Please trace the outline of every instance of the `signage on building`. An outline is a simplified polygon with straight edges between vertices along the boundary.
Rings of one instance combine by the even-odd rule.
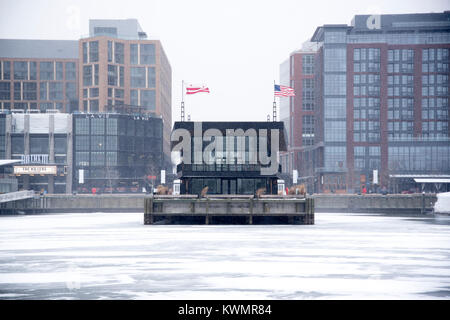
[[[55,166],[14,166],[14,174],[19,175],[25,174],[40,175],[56,175],[57,173],[57,167]]]
[[[373,184],[378,184],[378,170],[373,170]]]
[[[80,169],[79,172],[79,184],[84,184],[84,169]]]
[[[29,155],[21,155],[21,160],[22,164],[29,164],[33,163],[40,164],[48,164],[49,162],[49,155],[47,154],[31,154]]]
[[[293,183],[296,184],[298,180],[298,172],[297,170],[293,170]]]
[[[161,170],[161,184],[165,184],[166,180],[165,182],[166,178],[166,172],[165,170]]]

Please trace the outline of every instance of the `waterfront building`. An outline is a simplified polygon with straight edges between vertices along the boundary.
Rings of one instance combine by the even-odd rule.
[[[317,28],[311,39],[319,47],[315,60],[315,122],[314,143],[311,155],[301,154],[302,162],[310,162],[314,175],[314,192],[360,192],[364,186],[371,192],[385,187],[391,191],[419,190],[425,185],[417,184],[415,180],[418,176],[431,182],[437,175],[444,179],[450,172],[449,105],[449,91],[450,11],[440,13],[377,15],[356,15],[350,25],[342,24],[324,25]],[[395,178],[407,176],[408,184]]]
[[[87,113],[85,114],[73,114],[73,150],[74,190],[80,193],[91,192],[93,187],[99,192],[109,193],[122,192],[142,192],[142,188],[151,182],[149,177],[159,177],[155,183],[160,183],[160,172],[163,167],[163,123],[161,117],[148,114],[133,115],[113,113]]]
[[[296,169],[299,177],[298,183],[306,184],[308,190],[312,190],[314,179],[314,169],[312,165],[314,153],[315,131],[315,63],[318,45],[316,43],[309,42],[305,42],[300,50],[294,51],[287,60],[280,65],[280,83],[295,89],[296,97],[280,98],[280,120],[284,122],[287,134],[288,149],[287,152],[281,154],[280,160],[282,164],[282,169],[288,183],[292,178],[293,171]]]
[[[177,176],[181,181],[180,194],[201,194],[203,188],[208,187],[207,194],[255,194],[257,190],[263,189],[266,194],[278,194],[277,181],[281,172],[278,156],[280,151],[287,151],[284,126],[283,122],[175,122],[172,137],[172,150],[175,151],[181,135],[189,141],[180,140],[187,144],[187,148],[181,151],[181,162],[177,166]],[[261,153],[271,159],[262,160]],[[215,146],[212,150],[211,143]]]
[[[0,110],[39,110],[43,112],[53,109],[68,113],[78,110],[78,41],[64,40],[34,40],[0,39]]]
[[[134,114],[152,114],[161,117],[163,122],[165,162],[166,166],[170,166],[170,150],[169,142],[172,123],[171,106],[171,67],[160,41],[148,38],[136,19],[123,20],[89,20],[89,35],[77,40],[34,40],[0,39],[0,109],[6,112],[21,110],[25,112],[56,110],[62,113],[72,113],[79,112],[92,113],[115,112]]]
[[[13,174],[18,180],[18,188],[22,190],[34,190],[38,192],[59,193],[72,193],[72,115],[65,113],[23,113],[15,112],[10,114],[0,114],[0,119],[4,119],[4,137],[5,146],[4,151],[5,159],[20,160],[20,163],[14,164]]]

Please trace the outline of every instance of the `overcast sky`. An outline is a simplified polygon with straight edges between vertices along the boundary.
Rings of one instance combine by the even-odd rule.
[[[299,49],[304,41],[310,39],[317,26],[334,23],[349,24],[355,14],[438,12],[450,9],[450,0],[377,0],[361,0],[339,1],[313,0],[306,1],[284,0],[259,1],[239,0],[216,1],[212,0],[149,0],[143,1],[79,0],[0,0],[0,38],[35,39],[65,39],[78,40],[80,36],[88,36],[88,19],[117,19],[136,18],[150,39],[160,39],[172,66],[172,121],[180,120],[181,81],[206,84],[211,90],[210,94],[196,94],[185,99],[186,114],[190,114],[192,120],[213,121],[264,121],[272,109],[273,93],[273,81],[279,79],[279,65],[295,50]]]

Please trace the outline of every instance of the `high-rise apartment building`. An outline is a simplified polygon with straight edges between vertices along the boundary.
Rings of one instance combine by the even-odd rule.
[[[147,36],[134,18],[126,20],[90,20],[90,37],[79,40],[79,75],[79,95],[80,111],[91,112],[103,112],[125,107],[129,112],[151,113],[162,116],[164,128],[164,151],[166,155],[170,156],[169,145],[171,126],[171,68],[166,55],[159,40],[147,40]]]
[[[0,110],[39,110],[43,112],[50,109],[55,109],[61,112],[72,112],[78,110],[78,41],[62,40],[28,40],[0,39]]]
[[[304,161],[304,158],[314,155],[312,151],[315,139],[315,78],[314,74],[317,49],[317,44],[309,42],[305,42],[301,49],[293,52],[290,56],[280,67],[280,83],[294,88],[296,97],[280,98],[280,118],[285,124],[288,139],[288,151],[280,156],[284,173],[291,173],[296,169],[304,183],[309,183],[308,179],[312,178],[312,171],[311,161]]]
[[[164,138],[163,148],[166,155],[166,159],[170,159],[169,142],[172,122],[171,107],[171,66],[159,40],[149,40],[136,19],[125,20],[90,20],[89,28],[90,32],[89,36],[78,41],[54,40],[14,40],[0,39],[0,109],[5,111],[14,110],[37,110],[41,112],[51,109],[69,113],[78,111],[92,113],[118,111],[125,113],[150,113],[163,118]]]
[[[315,57],[315,123],[314,142],[312,158],[304,157],[301,162],[309,162],[313,166],[314,180],[313,192],[358,192],[364,187],[371,191],[382,187],[396,191],[421,186],[415,183],[418,177],[439,179],[450,175],[449,104],[449,90],[450,12],[440,13],[383,15],[356,15],[350,25],[324,25],[317,28],[311,40],[320,48]]]

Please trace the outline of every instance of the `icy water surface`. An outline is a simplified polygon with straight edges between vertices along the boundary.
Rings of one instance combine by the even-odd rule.
[[[450,217],[391,217],[378,215],[337,214],[317,213],[315,225],[283,226],[143,226],[143,213],[93,213],[0,217],[0,299],[350,299],[450,299]]]

